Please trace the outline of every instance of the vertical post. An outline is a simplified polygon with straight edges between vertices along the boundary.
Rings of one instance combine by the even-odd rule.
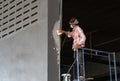
[[[75,65],[73,65],[73,79],[75,79]],[[74,54],[75,54],[75,53],[74,52]]]
[[[115,81],[117,81],[117,74],[116,67],[116,63],[115,52],[113,53],[114,65],[114,69],[115,77]]]
[[[76,61],[77,65],[77,80],[80,81],[81,81],[80,78],[80,73],[78,72],[80,72],[79,68],[79,64],[78,55],[78,49],[76,49],[76,55],[77,63]]]
[[[111,63],[110,54],[108,54],[109,66],[110,77],[110,81],[112,81],[112,74],[111,67]]]
[[[75,79],[75,69],[76,71],[75,67],[76,68],[74,63],[73,68],[73,79]],[[74,56],[73,56],[75,60],[75,63],[77,59],[76,58],[76,51],[74,51]]]
[[[83,80],[85,81],[85,66],[84,55],[84,49],[82,49],[82,61],[83,67],[82,68],[83,72],[82,70],[83,74],[84,79]]]

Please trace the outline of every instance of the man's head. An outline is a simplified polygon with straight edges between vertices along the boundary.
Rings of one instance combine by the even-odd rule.
[[[69,23],[71,27],[72,28],[79,24],[79,21],[75,18],[71,18],[69,22]]]

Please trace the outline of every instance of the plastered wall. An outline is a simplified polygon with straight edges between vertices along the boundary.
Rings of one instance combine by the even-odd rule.
[[[48,38],[48,12],[48,1],[46,0],[0,0],[0,81],[48,81]]]

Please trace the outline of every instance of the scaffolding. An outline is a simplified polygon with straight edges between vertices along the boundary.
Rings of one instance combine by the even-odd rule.
[[[109,81],[117,81],[117,76],[116,65],[116,61],[115,52],[102,51],[91,49],[85,48],[81,48],[83,49],[78,49],[74,52],[75,58],[74,62],[73,63],[69,69],[67,73],[69,73],[72,68],[73,68],[75,63],[76,63],[77,68],[76,66],[77,72],[77,79],[74,81],[88,81],[86,80],[85,69],[85,62],[84,55],[87,54],[98,56],[105,57],[107,57],[107,59],[109,63],[109,69],[108,67],[109,71]],[[80,59],[82,59],[82,61],[79,61],[79,56],[80,53],[81,55],[80,54],[81,58]],[[82,77],[80,77],[81,75],[82,73]],[[111,63],[112,62],[114,63]]]

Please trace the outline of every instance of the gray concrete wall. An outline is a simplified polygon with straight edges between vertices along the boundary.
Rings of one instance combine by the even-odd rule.
[[[48,39],[48,18],[47,14],[48,6],[48,0],[37,0],[34,2],[32,2],[36,0],[17,0],[13,1],[15,2],[10,2],[13,0],[8,0],[4,1],[0,0],[2,2],[0,5],[0,7],[4,7],[4,8],[0,10],[0,14],[1,12],[4,14],[0,15],[0,17],[2,20],[1,22],[0,20],[0,25],[2,25],[0,28],[0,37],[1,37],[0,40],[0,81],[48,81]],[[19,14],[22,13],[22,14],[23,15],[18,18],[15,17]],[[13,9],[8,9],[13,6],[11,5],[16,5]],[[26,7],[24,9],[24,6],[28,3],[31,3]],[[18,20],[23,20],[18,24],[16,24]],[[8,15],[15,10],[15,13],[11,15]],[[6,14],[7,15],[9,16],[7,18],[3,18]],[[22,7],[22,8],[20,11],[16,11],[19,8]],[[37,12],[37,15],[31,16],[35,13],[33,12]],[[16,18],[12,21],[9,21],[11,18]],[[22,1],[21,5],[17,5],[19,2]],[[2,24],[7,21],[8,20],[8,23],[6,24]],[[4,32],[3,30],[6,26],[7,28]],[[6,8],[7,9],[9,10],[6,12],[4,12]],[[5,7],[4,5],[7,4],[8,2],[8,6]],[[36,5],[37,5],[37,9],[33,7]],[[25,19],[28,15],[29,17],[29,18],[25,20]],[[14,24],[14,26],[10,27],[11,24]],[[25,13],[26,9],[27,11],[29,8],[29,11]],[[16,28],[20,27],[19,30]],[[34,19],[37,19],[35,22]],[[13,31],[11,34],[10,31]],[[31,10],[32,7],[33,9]],[[30,24],[25,24],[28,23]],[[5,36],[3,35],[6,34]]]
[[[13,36],[12,36],[7,39],[0,42],[0,81],[47,81],[47,49],[47,43],[44,42],[47,42],[45,35],[42,38],[41,34],[42,35],[46,33],[44,32],[39,32],[45,29],[39,27],[39,25],[35,25],[35,27],[30,27],[29,29],[25,30],[22,31]]]
[[[59,36],[54,35],[56,34],[56,30],[60,27],[60,25],[59,21],[60,23],[59,18],[59,7],[60,3],[59,5],[60,0],[48,0],[48,31],[49,29],[48,34],[48,41],[49,39],[48,48],[49,48],[48,51],[48,58],[49,56],[48,61],[48,80],[51,81],[60,81],[60,52],[57,52],[61,50],[57,50],[56,51],[56,47],[57,45],[57,49],[60,49],[60,41]]]

